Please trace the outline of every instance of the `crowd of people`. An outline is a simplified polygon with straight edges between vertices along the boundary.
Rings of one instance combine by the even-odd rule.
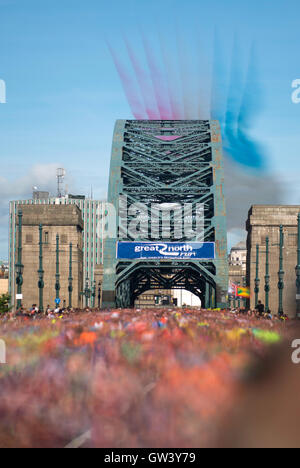
[[[257,319],[278,320],[284,321],[289,320],[289,319],[288,315],[284,313],[279,315],[280,314],[273,314],[271,310],[269,308],[265,308],[265,305],[260,301],[258,301],[258,303],[255,309],[239,308],[232,308],[230,309],[233,314],[241,315],[246,315],[250,317],[256,317]]]
[[[75,312],[77,313],[82,310],[77,308],[67,307],[64,302],[62,307],[57,306],[53,308],[48,304],[44,311],[41,311],[37,305],[38,304],[33,304],[31,308],[27,309],[22,306],[14,312],[9,313],[10,317],[11,316],[32,318],[35,319],[47,316],[50,320],[57,316],[61,316],[68,315]],[[277,314],[273,314],[271,310],[265,308],[264,304],[259,300],[255,309],[251,309],[243,307],[233,307],[223,310],[229,312],[235,315],[245,315],[249,317],[253,317],[259,319],[274,320],[278,320],[285,321],[289,319],[288,315],[284,314],[279,315]],[[88,312],[92,310],[99,312],[99,308],[91,308],[87,307],[82,311]]]
[[[69,307],[58,307],[52,308],[48,304],[44,311],[40,310],[37,304],[33,304],[31,308],[27,309],[22,305],[14,312],[10,312],[9,315],[11,316],[32,318],[36,319],[37,318],[44,318],[45,316],[49,318],[53,318],[58,315],[67,315],[73,312],[77,312],[81,309],[76,309]],[[88,308],[84,310],[89,310]]]
[[[252,371],[252,359],[261,359],[273,347],[281,346],[281,340],[290,330],[277,320],[268,320],[228,310],[205,310],[186,308],[172,308],[91,310],[61,309],[47,308],[42,314],[34,304],[29,311],[24,310],[0,320],[0,335],[7,347],[7,365],[0,366],[0,380],[2,395],[0,402],[0,447],[63,447],[90,428],[91,432],[90,447],[204,447],[216,444],[218,436],[230,433],[224,425],[230,419],[226,414],[237,405],[244,407],[239,401],[240,386],[249,381],[249,375],[256,379],[258,374]]]

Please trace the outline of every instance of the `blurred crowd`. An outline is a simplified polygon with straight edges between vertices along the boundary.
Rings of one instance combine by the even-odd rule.
[[[26,309],[22,306],[14,312],[11,312],[7,315],[11,318],[15,317],[40,318],[47,317],[50,319],[58,316],[72,314],[70,313],[88,312],[93,311],[98,313],[102,311],[98,308],[94,308],[86,307],[85,309],[81,309],[63,306],[63,307],[56,306],[55,308],[51,308],[48,304],[44,311],[41,311],[37,305],[34,303],[30,309]],[[266,310],[260,300],[256,308],[257,309],[249,309],[242,307],[233,307],[222,310],[222,312],[230,313],[234,315],[241,315],[251,317],[258,319],[276,320],[285,321],[289,319],[288,315],[284,314],[280,315],[272,313],[270,309]],[[194,307],[193,310],[206,310],[199,307]],[[186,307],[184,308],[188,310],[190,308]],[[220,309],[212,309],[216,311]]]
[[[210,310],[170,308],[93,310],[56,309],[49,308],[42,314],[35,305],[30,309],[8,314],[0,320],[0,338],[6,342],[7,364],[0,366],[0,447],[64,447],[88,430],[89,436],[83,445],[90,447],[128,448],[135,447],[160,447],[263,446],[287,446],[300,444],[297,427],[300,410],[298,395],[300,384],[298,366],[291,364],[290,339],[298,334],[297,321],[265,316],[258,311],[250,312],[238,309]]]

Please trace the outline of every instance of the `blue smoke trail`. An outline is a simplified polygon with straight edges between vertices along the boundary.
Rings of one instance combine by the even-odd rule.
[[[254,51],[254,46],[252,46],[249,61],[246,79],[244,79],[241,63],[241,56],[236,37],[233,46],[229,88],[225,117],[225,122],[223,118],[223,104],[219,89],[218,82],[225,73],[218,69],[218,77],[214,77],[215,85],[217,89],[214,90],[214,114],[220,120],[223,132],[223,136],[224,148],[226,152],[233,160],[241,165],[258,170],[263,170],[266,165],[266,156],[261,145],[248,135],[254,121],[261,107],[261,93],[258,81],[258,76]],[[218,58],[219,51],[215,49],[215,60]],[[220,99],[220,103],[218,105],[218,99]]]

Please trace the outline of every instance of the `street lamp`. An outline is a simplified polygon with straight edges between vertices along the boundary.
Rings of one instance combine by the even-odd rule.
[[[257,307],[258,303],[259,287],[260,283],[259,274],[259,246],[257,243],[256,248],[256,269],[255,288],[254,290],[255,294],[255,307]]]
[[[247,286],[247,279],[244,275],[243,280],[243,287],[246,288]],[[247,307],[247,300],[248,299],[244,298],[244,307],[245,311]]]
[[[99,280],[98,287],[98,307],[100,310],[101,300],[101,283]]]
[[[87,276],[86,280],[86,284],[84,292],[84,294],[86,301],[86,308],[88,308],[88,302],[91,296],[91,291],[89,287],[89,279]]]
[[[22,303],[22,299],[20,299],[20,298],[22,294],[23,276],[24,266],[22,263],[22,220],[23,214],[21,210],[19,210],[18,215],[18,260],[15,266],[16,266],[16,271],[17,275],[16,276],[17,292],[18,296],[17,303],[17,309],[21,308]]]
[[[240,296],[236,296],[238,297],[238,307],[240,310],[241,304]],[[240,286],[240,282],[237,282],[237,286]]]
[[[96,282],[94,279],[93,283],[92,292],[92,308],[95,308],[95,304],[96,290]]]
[[[39,267],[38,271],[39,279],[38,283],[39,293],[39,309],[42,313],[44,308],[43,305],[43,298],[44,280],[43,259],[43,237],[42,239],[43,233],[43,228],[41,224],[39,226]]]
[[[283,227],[284,226],[280,225],[280,241],[279,245],[280,249],[279,254],[279,262],[278,281],[279,301],[279,305],[278,312],[279,316],[283,316],[283,298],[284,280],[283,282],[285,272],[283,270],[283,254],[284,238]]]
[[[267,313],[269,310],[269,300],[270,284],[269,265],[269,237],[266,237],[266,268],[265,281],[265,285],[264,289],[265,291],[265,309]]]
[[[57,233],[56,240],[56,279],[55,286],[57,305],[59,302],[60,296],[59,292],[61,287],[60,286],[60,282],[59,263],[59,236]]]
[[[260,281],[259,276],[259,257],[260,253],[264,253],[266,255],[265,272],[265,278],[264,276],[265,282],[264,290],[265,292],[265,310],[268,311],[269,309],[269,298],[270,286],[269,263],[269,237],[266,237],[266,251],[262,251],[259,249],[259,245],[256,245],[256,267],[255,290],[255,306],[259,305],[258,304],[259,290]]]
[[[72,244],[71,242],[69,247],[70,251],[69,266],[69,277],[68,279],[69,283],[68,287],[69,297],[69,308],[72,308],[72,299],[73,285],[72,268]]]

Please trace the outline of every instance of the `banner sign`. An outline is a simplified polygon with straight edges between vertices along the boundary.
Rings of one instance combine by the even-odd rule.
[[[200,260],[215,259],[215,243],[211,242],[202,243],[194,242],[179,243],[171,242],[117,242],[117,258],[129,260],[136,259],[159,259],[182,260],[195,259]]]

